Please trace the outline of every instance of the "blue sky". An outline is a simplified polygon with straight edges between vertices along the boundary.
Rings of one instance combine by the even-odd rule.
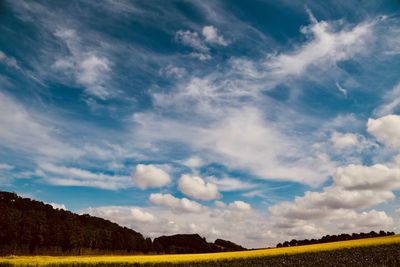
[[[225,238],[250,247],[259,247],[294,238],[307,238],[332,233],[379,230],[398,230],[398,190],[400,186],[400,81],[398,77],[400,66],[400,3],[396,1],[84,1],[0,1],[0,189],[14,192],[80,213],[88,213],[110,219],[153,237],[165,234],[196,232],[210,239]]]

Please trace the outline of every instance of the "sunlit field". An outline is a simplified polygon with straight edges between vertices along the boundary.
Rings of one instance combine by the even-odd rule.
[[[336,242],[303,246],[279,248],[265,249],[236,252],[199,254],[163,255],[148,255],[126,256],[62,256],[58,257],[52,256],[12,256],[0,258],[0,264],[5,265],[28,265],[32,266],[43,265],[51,265],[55,266],[62,265],[101,265],[120,266],[150,264],[159,265],[156,263],[170,264],[195,263],[191,266],[206,266],[212,263],[230,261],[231,266],[236,261],[243,263],[244,259],[249,261],[277,256],[302,254],[308,253],[314,257],[319,254],[314,252],[328,251],[350,251],[347,249],[357,248],[368,249],[373,252],[374,249],[383,248],[387,252],[387,248],[391,248],[395,247],[385,245],[395,245],[398,251],[400,243],[400,235],[384,237],[371,238],[356,240]]]

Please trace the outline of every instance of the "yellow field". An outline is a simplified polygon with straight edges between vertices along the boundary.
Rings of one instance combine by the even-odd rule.
[[[15,265],[36,265],[59,264],[72,264],[76,263],[87,264],[116,263],[155,263],[166,262],[173,263],[210,261],[246,258],[270,256],[275,256],[285,254],[292,254],[331,250],[364,246],[369,246],[400,243],[400,235],[394,235],[394,236],[363,239],[311,245],[303,246],[280,248],[265,249],[248,251],[236,252],[213,253],[197,254],[163,255],[148,255],[126,256],[62,256],[58,257],[54,256],[20,256],[0,257],[0,263],[7,263]]]

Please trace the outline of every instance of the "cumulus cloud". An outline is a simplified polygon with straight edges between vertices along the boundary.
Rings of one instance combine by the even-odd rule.
[[[392,168],[382,164],[377,164],[372,166],[354,165],[353,164],[345,167],[339,168],[334,176],[335,185],[336,184],[348,189],[353,190],[396,190],[400,189],[400,168],[397,166],[393,166]]]
[[[376,119],[370,118],[367,123],[367,128],[368,132],[374,136],[377,140],[387,146],[396,148],[400,146],[400,116],[392,114]]]
[[[322,192],[313,192],[309,191],[305,192],[304,196],[296,197],[292,202],[286,201],[269,207],[270,217],[275,218],[274,223],[276,227],[283,229],[289,234],[294,235],[291,231],[296,229],[300,231],[307,230],[303,232],[305,236],[312,234],[319,235],[344,231],[367,231],[372,228],[376,229],[381,228],[390,229],[394,223],[393,219],[383,211],[372,210],[359,212],[357,210],[362,210],[369,209],[375,206],[395,199],[395,194],[391,191],[399,189],[400,183],[400,171],[394,163],[392,168],[379,164],[371,166],[355,165],[350,165],[338,168],[334,176],[332,185],[324,188]]]
[[[218,188],[214,183],[205,182],[201,177],[194,175],[185,174],[180,177],[178,185],[181,192],[196,199],[205,200],[211,200],[219,198],[220,196]]]
[[[172,182],[171,181],[170,175],[164,170],[161,168],[155,165],[149,164],[150,165],[138,164],[135,171],[133,172],[132,176],[135,183],[138,187],[142,189],[146,189],[152,187],[162,187],[167,185]]]
[[[250,204],[243,201],[240,201],[238,200],[233,202],[228,205],[228,208],[235,210],[244,211],[249,211],[251,210],[251,206]]]
[[[181,160],[181,165],[182,164],[188,167],[193,168],[197,168],[201,167],[204,163],[204,162],[201,158],[197,156],[194,156],[182,161]]]
[[[228,44],[227,42],[222,35],[219,35],[218,30],[217,28],[211,25],[207,26],[204,26],[202,30],[202,34],[204,37],[206,42],[211,43],[217,44],[223,46],[227,46]]]
[[[128,176],[110,175],[102,173],[96,173],[86,170],[78,168],[72,167],[68,167],[56,165],[51,163],[44,162],[39,164],[36,174],[41,177],[47,182],[54,185],[65,186],[78,186],[93,187],[110,190],[116,190],[118,189],[132,187],[133,185],[130,177]]]
[[[333,187],[325,189],[322,193],[314,192],[306,192],[303,197],[296,197],[293,202],[281,202],[269,208],[269,216],[272,220],[273,227],[294,238],[307,238],[329,234],[336,234],[346,232],[369,231],[372,229],[390,229],[395,221],[383,211],[372,210],[368,211],[357,212],[356,209],[361,208],[370,207],[386,201],[394,199],[394,194],[389,191],[373,192],[375,191],[349,191]]]
[[[169,208],[175,211],[180,212],[199,212],[205,209],[207,208],[203,206],[202,205],[195,201],[190,200],[186,198],[179,199],[170,194],[167,194],[155,193],[150,195],[149,200],[152,204],[161,205]]]
[[[383,211],[379,211],[372,208],[378,205],[395,199],[394,191],[400,188],[400,165],[399,157],[395,157],[393,161],[385,164],[377,164],[370,166],[358,164],[350,164],[337,168],[333,176],[333,183],[325,188],[320,192],[306,191],[303,196],[298,196],[292,201],[281,202],[268,208],[270,216],[273,220],[273,225],[293,237],[297,235],[311,236],[348,231],[367,231],[371,229],[392,229],[394,220]],[[377,119],[369,119],[367,126],[370,133],[383,143],[392,146],[396,146],[396,139],[392,136],[397,134],[396,128],[397,116],[390,115]],[[361,137],[356,135],[343,134],[335,133],[330,140],[340,148],[359,145]]]
[[[146,212],[139,208],[131,208],[130,211],[132,215],[132,219],[140,222],[147,223],[145,222],[150,222],[154,220],[154,215],[150,213]]]
[[[136,230],[139,228],[131,226],[141,225],[152,222],[156,221],[156,217],[151,213],[146,211],[142,208],[138,207],[111,206],[110,206],[102,206],[104,207],[91,208],[81,211],[81,213],[87,213],[109,219],[112,221],[120,223],[125,226],[128,226],[126,222],[128,222],[131,224],[129,226]]]
[[[312,219],[304,220],[290,220],[285,218],[285,212],[265,216],[255,209],[250,208],[245,202],[235,201],[228,204],[219,205],[215,208],[204,209],[198,212],[187,213],[183,216],[176,216],[176,209],[167,206],[142,208],[132,207],[105,207],[93,208],[83,211],[93,215],[102,217],[139,231],[147,236],[153,237],[183,233],[198,233],[211,241],[217,238],[223,238],[241,244],[250,248],[255,247],[264,247],[268,245],[274,246],[279,242],[293,238],[314,238],[326,234],[336,234],[346,232],[369,231],[373,229],[389,229],[394,221],[385,212],[373,210],[366,212],[358,212],[346,209],[335,210],[331,215],[319,220]],[[132,208],[140,209],[144,214],[151,214],[145,223],[132,215]]]
[[[336,187],[329,187],[320,192],[312,192],[308,191],[301,197],[296,197],[293,202],[282,202],[273,206],[269,210],[274,215],[280,215],[287,218],[304,220],[321,219],[332,216],[332,215],[336,210],[347,209],[349,210],[361,208],[367,208],[395,198],[394,194],[389,191],[376,192],[372,190],[364,190],[356,191],[346,190]]]
[[[357,146],[360,144],[360,136],[356,134],[352,133],[344,133],[336,132],[337,131],[333,132],[330,139],[333,145],[336,149],[340,150]]]
[[[241,201],[236,201],[218,208],[205,208],[205,207],[187,210],[187,208],[183,208],[181,199],[176,198],[168,194],[153,194],[154,206],[144,208],[117,206],[92,208],[81,211],[93,215],[109,219],[120,224],[141,232],[146,236],[155,237],[162,235],[168,235],[186,233],[197,233],[205,237],[211,242],[217,238],[227,239],[249,247],[258,247],[265,244],[266,240],[262,240],[254,234],[257,231],[264,232],[262,226],[264,218],[255,210],[251,208],[249,204]],[[144,223],[138,220],[137,216],[133,216],[132,209],[138,209],[145,214],[151,214],[151,218]],[[185,213],[181,216],[177,216],[177,213]]]

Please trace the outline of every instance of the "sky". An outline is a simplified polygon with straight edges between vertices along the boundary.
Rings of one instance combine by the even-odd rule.
[[[279,242],[293,239],[318,238],[323,235],[384,230],[399,231],[400,145],[400,1],[291,1],[287,0],[221,1],[110,1],[16,1],[0,0],[0,190],[10,191],[51,204],[55,207],[106,218],[140,232],[146,237],[197,232],[211,241],[217,238],[227,239],[250,248],[272,246]]]

